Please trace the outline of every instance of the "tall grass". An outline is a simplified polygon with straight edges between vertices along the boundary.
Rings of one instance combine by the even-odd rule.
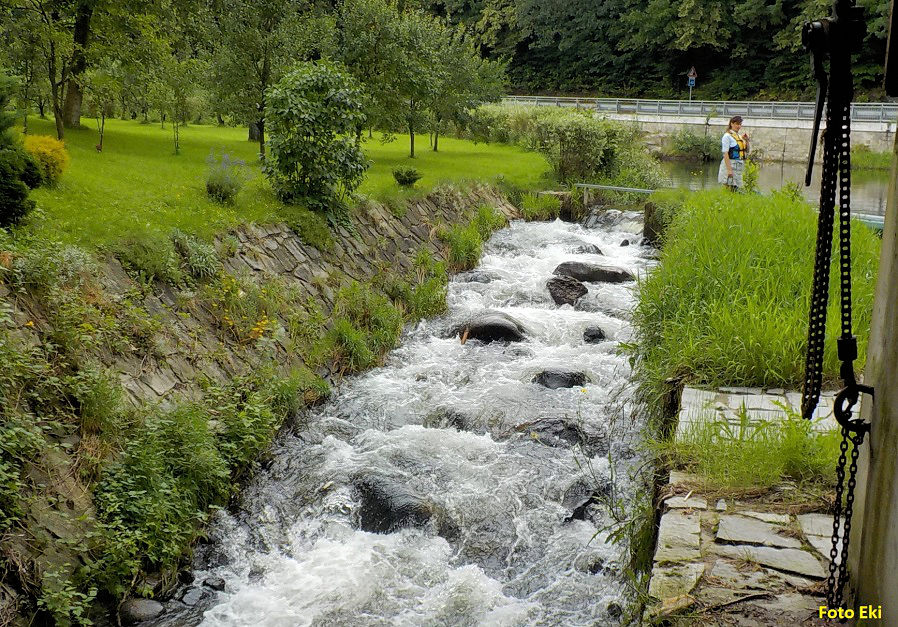
[[[835,430],[820,431],[810,422],[793,413],[788,413],[783,421],[751,421],[743,409],[739,424],[732,424],[722,418],[700,420],[692,424],[677,438],[653,444],[660,456],[670,467],[686,470],[703,478],[711,486],[729,491],[771,488],[785,479],[807,485],[830,486],[835,478],[832,472],[834,460],[838,457],[841,434]]]
[[[785,192],[764,196],[732,193],[717,190],[655,200],[676,202],[677,207],[670,220],[659,267],[639,284],[639,302],[634,313],[636,340],[631,346],[644,400],[651,402],[663,393],[665,379],[679,376],[695,384],[798,387],[803,378],[810,293],[816,232],[816,215],[807,203]],[[852,237],[854,330],[859,340],[859,358],[855,366],[864,368],[880,243],[873,231],[855,222]],[[834,336],[840,328],[837,303],[838,261],[834,257],[831,272],[831,305],[827,323],[830,334],[825,353],[824,376],[830,383],[839,376]]]
[[[889,151],[883,152],[872,151],[868,146],[862,144],[854,147],[851,151],[851,164],[852,170],[890,170],[891,167],[893,154]]]

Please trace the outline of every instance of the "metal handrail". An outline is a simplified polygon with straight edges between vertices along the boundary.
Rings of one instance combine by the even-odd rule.
[[[810,102],[736,101],[697,101],[574,97],[552,96],[506,96],[504,100],[511,103],[566,107],[587,108],[601,112],[631,114],[636,113],[677,115],[709,117],[728,117],[739,114],[747,117],[781,119],[814,119],[815,104]],[[881,102],[877,103],[855,103],[851,105],[851,120],[856,121],[881,122],[894,122],[898,117],[898,103]]]

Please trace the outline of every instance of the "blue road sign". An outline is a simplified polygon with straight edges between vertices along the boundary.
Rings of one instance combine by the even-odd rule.
[[[695,77],[688,77],[687,80],[687,86],[690,87],[694,87],[696,81]]]

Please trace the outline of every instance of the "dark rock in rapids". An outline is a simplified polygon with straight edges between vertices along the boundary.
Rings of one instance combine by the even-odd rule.
[[[224,591],[226,583],[224,579],[220,577],[214,576],[213,577],[209,577],[204,580],[203,585],[217,591]]]
[[[356,494],[360,501],[359,516],[359,525],[362,530],[377,533],[390,533],[406,527],[423,526],[438,513],[438,508],[429,500],[413,493],[402,485],[382,477],[369,476],[356,479],[353,484]]]
[[[533,377],[532,382],[542,385],[550,389],[569,388],[584,385],[587,381],[586,373],[550,369],[539,373]]]
[[[583,282],[603,282],[616,283],[636,280],[635,277],[628,270],[618,267],[573,261],[562,263],[555,269],[553,273],[560,276],[568,276]]]
[[[478,340],[485,343],[497,342],[510,342],[521,341],[525,339],[525,330],[522,324],[510,316],[501,312],[488,310],[473,316],[468,320],[453,329],[451,335],[456,335],[466,340]]]
[[[599,247],[593,244],[587,244],[578,247],[572,250],[573,253],[578,254],[586,254],[603,255],[603,253]]]
[[[590,326],[585,329],[583,335],[584,342],[592,344],[604,341],[607,337],[604,330],[597,326]]]
[[[119,616],[123,625],[134,625],[144,621],[152,620],[161,615],[164,609],[163,605],[157,601],[151,599],[137,598],[132,598],[125,601],[119,608]]]
[[[453,428],[460,431],[473,429],[475,422],[471,417],[461,412],[451,408],[439,408],[424,418],[422,425],[427,428]]]
[[[567,276],[556,276],[549,280],[546,285],[555,303],[559,305],[573,305],[584,295],[588,293],[588,289],[578,280]]]
[[[621,247],[625,247],[630,246],[631,243],[629,239],[625,239],[621,241],[620,245]]]
[[[498,275],[492,273],[481,271],[471,271],[457,275],[457,280],[461,282],[476,283],[489,283],[498,278]]]

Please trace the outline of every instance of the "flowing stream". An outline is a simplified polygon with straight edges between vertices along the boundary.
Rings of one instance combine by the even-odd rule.
[[[641,215],[611,211],[592,219],[593,228],[567,223],[514,223],[490,239],[478,269],[452,278],[446,315],[405,330],[400,347],[390,353],[384,366],[348,380],[273,451],[273,461],[249,484],[236,511],[220,513],[212,526],[210,542],[198,549],[194,585],[183,587],[162,624],[200,624],[204,626],[387,625],[573,625],[615,624],[627,603],[622,578],[623,547],[608,542],[606,527],[613,522],[606,504],[632,494],[631,475],[639,463],[639,425],[628,400],[630,367],[617,345],[631,337],[628,316],[634,302],[633,283],[593,283],[576,306],[556,306],[545,287],[558,263],[574,260],[615,265],[640,275],[653,264],[650,248],[641,246]],[[453,326],[484,309],[499,310],[517,319],[527,329],[524,342],[486,344],[449,335]],[[412,503],[420,515],[417,523],[384,533],[362,530],[372,491],[394,505]],[[571,388],[550,389],[531,381],[546,368],[584,372],[589,381]],[[583,330],[598,325],[608,339],[586,344]],[[577,250],[589,244],[600,248],[602,255]]]

